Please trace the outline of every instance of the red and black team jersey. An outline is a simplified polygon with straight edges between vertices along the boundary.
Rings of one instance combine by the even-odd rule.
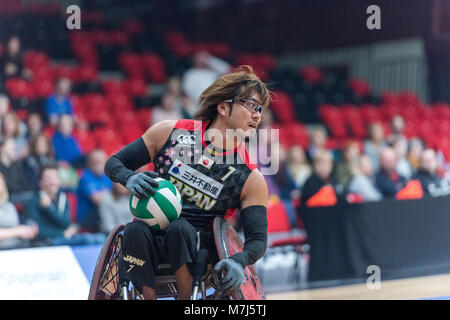
[[[183,208],[180,216],[188,220],[199,229],[209,229],[210,224],[214,217],[218,216],[222,217],[239,208],[241,192],[245,182],[252,171],[257,166],[251,161],[243,142],[233,150],[223,151],[213,147],[209,141],[205,141],[205,132],[208,128],[209,123],[196,120],[184,120],[178,120],[164,146],[157,153],[154,160],[155,171],[163,178],[173,183],[179,191],[183,200]]]

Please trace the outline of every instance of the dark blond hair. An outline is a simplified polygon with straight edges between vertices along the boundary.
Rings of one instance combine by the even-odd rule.
[[[261,98],[260,102],[264,107],[268,107],[271,99],[271,94],[267,84],[260,80],[260,79],[254,72],[252,67],[247,65],[239,67],[231,72],[221,76],[200,95],[199,102],[199,108],[193,117],[195,120],[210,121],[215,119],[218,113],[217,109],[217,105],[229,99],[236,97],[248,98],[255,93],[259,94]]]

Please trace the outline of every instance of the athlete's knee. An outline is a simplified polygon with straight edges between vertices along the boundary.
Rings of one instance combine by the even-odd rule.
[[[151,232],[149,226],[144,223],[140,221],[134,221],[136,222],[131,222],[126,225],[124,231],[125,239],[143,239],[143,238],[147,239],[151,238]]]
[[[185,220],[181,219],[180,219],[170,223],[167,229],[166,234],[168,237],[177,236],[185,236],[190,235],[193,233],[195,233],[195,229],[190,223]]]

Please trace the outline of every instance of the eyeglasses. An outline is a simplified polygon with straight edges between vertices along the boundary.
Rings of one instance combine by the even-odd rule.
[[[223,102],[234,104],[232,103],[238,102],[242,103],[243,106],[248,110],[253,113],[260,112],[262,115],[263,110],[263,106],[257,101],[253,99],[234,98],[225,101]]]

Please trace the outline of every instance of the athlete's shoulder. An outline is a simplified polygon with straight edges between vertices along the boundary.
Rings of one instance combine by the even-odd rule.
[[[176,122],[174,126],[175,129],[182,129],[190,131],[199,131],[203,128],[202,123],[203,122],[199,120],[189,119],[181,119],[177,121]]]
[[[259,170],[260,169],[255,168],[250,174],[247,179],[243,187],[241,195],[241,209],[251,205],[260,205],[267,206],[268,196],[268,187],[265,179],[263,175]]]
[[[144,133],[142,137],[146,145],[152,159],[156,153],[164,144],[170,135],[177,121],[175,120],[164,120],[153,125]]]

